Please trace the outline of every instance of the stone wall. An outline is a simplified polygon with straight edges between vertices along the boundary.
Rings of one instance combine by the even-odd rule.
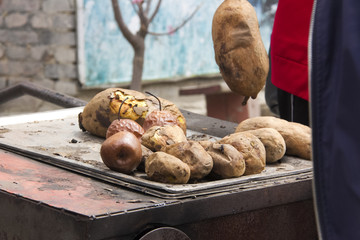
[[[22,81],[30,81],[47,88],[74,96],[78,94],[76,43],[76,5],[75,0],[0,0],[0,89],[2,89]],[[39,111],[43,110],[57,108],[52,105],[30,96],[25,96],[0,105],[0,115],[6,115],[9,111],[18,113]]]

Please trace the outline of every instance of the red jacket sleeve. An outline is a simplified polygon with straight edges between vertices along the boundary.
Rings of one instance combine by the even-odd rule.
[[[271,80],[274,85],[283,90],[306,100],[309,100],[308,83],[308,44],[309,32],[313,0],[304,0],[300,1],[286,0],[279,0],[277,11],[275,15],[273,30],[271,38]]]

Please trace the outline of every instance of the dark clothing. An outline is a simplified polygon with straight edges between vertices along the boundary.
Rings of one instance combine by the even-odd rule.
[[[277,91],[277,87],[271,83],[271,59],[269,59],[269,72],[266,80],[265,89],[265,101],[271,112],[277,116],[279,116],[278,96]],[[271,54],[271,50],[269,50],[269,54]]]
[[[315,195],[319,224],[323,239],[330,240],[343,240],[360,239],[360,105],[359,101],[360,85],[360,0],[317,0],[313,28],[311,52],[311,69],[310,86],[312,139],[313,149],[314,177]]]
[[[309,126],[309,103],[308,101],[296,96],[284,91],[280,89],[277,89],[278,105],[280,118],[284,119],[288,121],[300,123]]]
[[[270,47],[271,48],[270,55],[271,70],[269,74],[271,81],[267,80],[265,91],[266,102],[273,113],[277,113],[280,118],[293,122],[297,122],[305,125],[309,125],[309,109],[308,67],[308,42],[313,0],[294,1],[292,0],[279,0],[277,10],[275,15]],[[273,99],[277,95],[276,103]]]

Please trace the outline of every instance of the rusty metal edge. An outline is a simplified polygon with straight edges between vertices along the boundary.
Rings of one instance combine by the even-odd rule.
[[[84,166],[80,167],[70,162],[64,161],[60,161],[56,158],[38,153],[26,150],[0,143],[0,148],[23,156],[68,170],[74,172],[78,173],[103,181],[140,192],[164,199],[177,199],[192,198],[200,196],[204,196],[212,194],[226,192],[239,189],[247,189],[252,187],[260,182],[273,181],[284,178],[304,174],[311,174],[313,169],[304,169],[277,176],[258,177],[254,176],[255,177],[239,182],[230,182],[226,184],[222,184],[217,187],[213,187],[208,189],[202,188],[185,191],[180,190],[178,191],[171,191],[171,189],[164,187],[154,188],[143,183],[139,184],[139,181],[133,180],[129,178],[125,179],[121,179],[121,177],[116,176],[94,169]]]

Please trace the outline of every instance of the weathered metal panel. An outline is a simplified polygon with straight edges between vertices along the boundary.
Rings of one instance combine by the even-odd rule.
[[[187,224],[193,224],[210,219],[235,215],[259,209],[282,205],[294,202],[312,199],[311,182],[311,174],[307,173],[294,176],[285,176],[281,178],[257,181],[248,189],[239,188],[220,193],[191,198],[170,200],[139,193],[120,186],[106,183],[69,171],[0,150],[0,210],[2,214],[0,221],[0,228],[5,239],[47,239],[54,232],[57,236],[51,239],[101,239],[106,238],[131,239],[146,229],[151,229],[161,226],[177,226]]]
[[[0,188],[9,193],[36,201],[40,204],[46,204],[59,209],[59,211],[74,212],[87,216],[99,217],[108,214],[113,214],[126,211],[138,210],[158,203],[158,198],[151,198],[147,195],[133,194],[130,195],[118,188],[103,183],[87,177],[45,164],[9,153],[0,151]]]

